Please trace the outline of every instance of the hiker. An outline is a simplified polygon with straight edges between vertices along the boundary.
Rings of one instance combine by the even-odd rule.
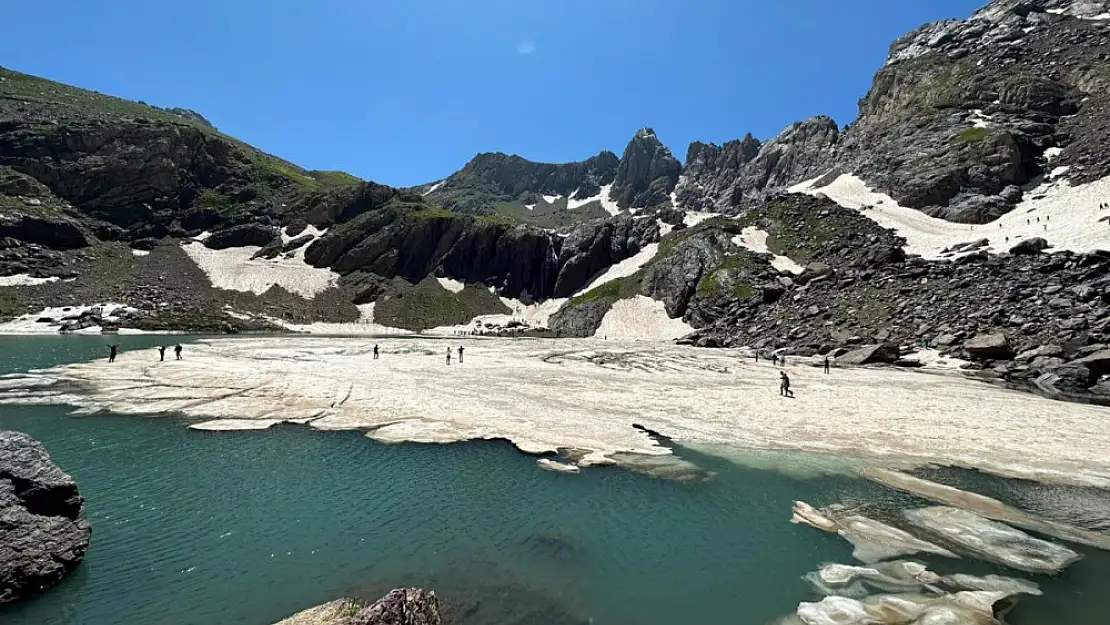
[[[164,359],[166,348],[166,346],[159,346],[158,349],[160,360],[160,362],[165,360]]]
[[[773,366],[777,366],[778,356],[775,352],[772,352],[772,364]]]
[[[825,356],[823,363],[823,371],[826,375],[830,373],[830,360],[828,356]]]
[[[175,357],[176,355],[176,360],[181,360],[182,358],[182,347],[179,343],[174,347]]]
[[[373,359],[376,360],[379,358],[379,347],[376,343],[373,349]]]
[[[779,356],[779,362],[780,366],[785,366],[786,362],[786,359],[785,354]]]
[[[780,371],[780,396],[793,398],[794,396],[793,392],[790,388],[790,381],[789,377],[785,371]]]
[[[759,351],[757,348],[754,352],[754,354],[755,362],[758,363],[759,361]]]
[[[114,363],[117,355],[118,345],[112,344],[114,345],[109,345],[110,354],[109,357],[109,363]]]
[[[459,345],[458,350],[458,362],[460,365],[463,364],[464,354],[464,347]]]
[[[451,364],[451,360],[452,350],[448,347],[446,351],[446,363],[448,366]]]

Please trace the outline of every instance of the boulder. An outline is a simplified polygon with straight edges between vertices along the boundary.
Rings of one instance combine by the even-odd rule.
[[[803,272],[796,277],[796,281],[801,284],[806,284],[815,280],[823,279],[831,277],[835,274],[835,270],[827,264],[818,262],[807,264]]]
[[[18,600],[50,588],[80,564],[90,541],[91,528],[84,514],[83,501],[72,478],[52,463],[43,445],[23,433],[0,430],[0,604]]]
[[[1030,255],[1037,254],[1049,247],[1048,241],[1040,237],[1034,237],[1023,241],[1015,245],[1009,250],[1011,254],[1018,255]]]
[[[964,345],[964,351],[967,358],[973,360],[1007,360],[1013,358],[1014,354],[1008,339],[1003,333],[978,334]]]
[[[1110,374],[1110,349],[1105,349],[1072,361],[1070,364],[1085,367],[1095,379],[1104,375]]]
[[[837,357],[836,361],[838,365],[860,365],[882,363],[890,364],[899,360],[900,356],[900,348],[896,345],[885,343],[859,348]]]

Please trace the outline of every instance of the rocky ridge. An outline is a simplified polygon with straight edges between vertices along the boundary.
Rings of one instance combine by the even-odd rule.
[[[83,501],[72,478],[52,463],[44,446],[23,433],[0,430],[0,551],[0,604],[18,600],[43,591],[54,585],[80,564],[90,541],[91,528],[85,517]]]

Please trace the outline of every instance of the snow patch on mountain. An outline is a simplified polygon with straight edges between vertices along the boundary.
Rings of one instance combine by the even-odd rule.
[[[817,188],[813,186],[817,179],[801,183],[790,188],[790,192],[825,196],[843,207],[857,210],[883,227],[891,229],[907,240],[906,251],[930,259],[946,259],[945,251],[955,245],[986,238],[990,241],[987,250],[1004,253],[1021,241],[1036,237],[1044,238],[1054,251],[1088,252],[1098,249],[1110,249],[1110,211],[1099,208],[1110,199],[1110,177],[1079,186],[1071,186],[1067,180],[1051,176],[1049,180],[1025,192],[1025,199],[1011,211],[990,223],[978,225],[960,224],[932,217],[914,209],[901,206],[888,195],[873,191],[858,177],[852,174],[843,174],[826,186]]]
[[[761,229],[749,226],[743,229],[740,235],[734,236],[731,242],[759,254],[767,254],[772,256],[771,266],[778,270],[792,273],[796,275],[803,272],[805,268],[788,257],[777,255],[770,251],[767,245],[768,233]]]

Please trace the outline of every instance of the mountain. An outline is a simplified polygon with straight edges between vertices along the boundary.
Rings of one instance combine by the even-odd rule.
[[[427,200],[450,210],[473,214],[498,215],[542,227],[557,227],[594,220],[632,208],[652,208],[670,203],[670,196],[678,180],[681,164],[659,140],[651,128],[643,128],[627,144],[621,159],[608,150],[583,161],[560,164],[536,163],[515,155],[496,153],[480,154],[447,179],[423,186],[419,190]]]
[[[695,141],[681,164],[649,127],[637,131],[620,154],[604,150],[582,161],[551,165],[500,153],[478,155],[454,175],[418,188],[398,189],[339,173],[305,170],[221,133],[197,115],[130,102],[0,69],[0,317],[35,314],[72,328],[89,325],[234,331],[310,322],[366,322],[372,303],[374,323],[415,330],[482,322],[484,329],[542,331],[571,336],[603,335],[661,319],[674,322],[661,331],[695,345],[787,349],[800,355],[867,349],[850,360],[890,359],[900,347],[927,344],[968,360],[986,378],[1030,386],[1055,396],[1106,402],[1110,391],[1110,211],[1110,105],[1110,2],[1089,0],[996,0],[968,18],[928,24],[894,42],[853,122],[843,128],[827,116],[798,121],[767,141],[750,135],[719,145]],[[46,308],[107,302],[119,307],[109,310],[38,313]]]

